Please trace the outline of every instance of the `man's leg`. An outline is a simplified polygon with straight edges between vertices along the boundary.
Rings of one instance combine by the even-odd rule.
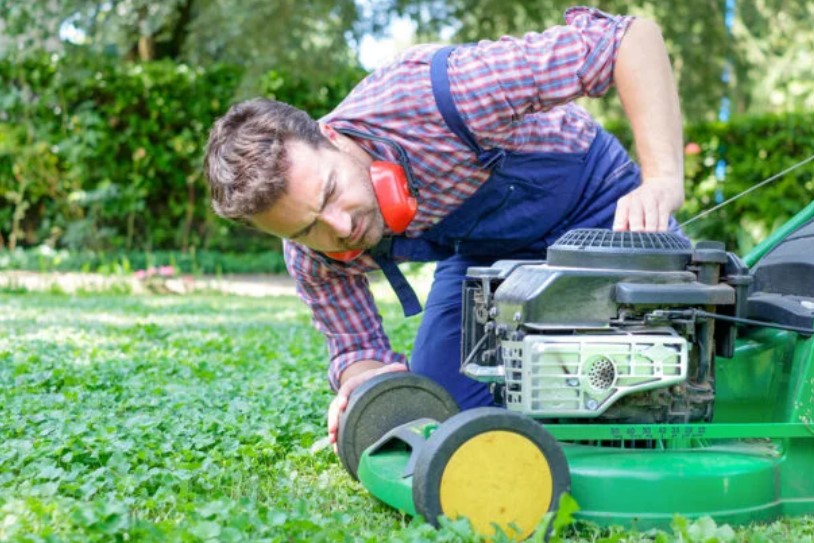
[[[410,366],[412,372],[429,377],[439,383],[451,394],[462,410],[476,407],[493,405],[493,399],[487,385],[473,380],[460,373],[461,349],[462,285],[468,266],[488,265],[492,263],[455,256],[438,263],[435,273],[434,282],[427,301],[422,322],[415,341]]]

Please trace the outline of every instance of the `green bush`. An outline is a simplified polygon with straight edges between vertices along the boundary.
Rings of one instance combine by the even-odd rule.
[[[206,184],[202,176],[203,150],[211,124],[233,103],[242,69],[223,65],[206,69],[168,62],[124,63],[119,59],[77,51],[63,56],[39,54],[0,59],[0,203],[0,247],[46,245],[71,249],[145,251],[194,248],[250,252],[279,251],[280,241],[215,217],[209,208]],[[296,77],[273,71],[262,81],[262,92],[323,115],[365,74],[351,69],[327,85],[311,86]]]
[[[282,254],[275,251],[241,253],[190,249],[186,252],[161,250],[151,252],[114,250],[104,251],[53,249],[43,245],[33,248],[19,248],[0,251],[0,270],[50,271],[69,272],[84,272],[108,274],[127,274],[132,272],[165,266],[171,266],[175,273],[188,274],[249,274],[272,273],[281,274],[286,272]]]
[[[808,157],[814,150],[814,115],[802,113],[756,117],[737,118],[728,123],[719,122],[694,124],[685,127],[685,141],[697,144],[701,150],[699,154],[685,155],[686,203],[677,215],[679,222],[683,222]],[[744,254],[811,201],[814,196],[813,166],[808,164],[686,226],[686,232],[693,240],[708,239],[724,241],[729,249]],[[611,130],[628,146],[632,146],[632,137],[627,127],[611,126]],[[723,181],[716,178],[716,165],[721,158],[726,163]]]
[[[315,82],[304,78],[296,73],[289,74],[279,70],[273,70],[266,73],[259,83],[260,87],[260,95],[264,96],[293,105],[308,112],[313,118],[318,119],[329,113],[342,101],[358,82],[362,80],[366,74],[363,70],[348,66],[345,70],[339,70],[324,83]]]
[[[220,67],[206,71],[169,63],[123,64],[110,57],[78,55],[63,56],[30,56],[18,62],[7,60],[0,64],[0,86],[6,113],[0,125],[0,176],[3,194],[16,208],[0,217],[9,236],[9,246],[15,241],[28,245],[45,241],[73,248],[110,249],[189,247],[203,242],[214,226],[206,216],[205,196],[200,172],[201,147],[211,121],[227,107],[241,72],[233,67]]]

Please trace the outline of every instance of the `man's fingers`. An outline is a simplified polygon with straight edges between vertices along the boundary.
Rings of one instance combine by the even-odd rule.
[[[349,401],[349,396],[354,388],[356,388],[360,382],[361,375],[352,378],[342,385],[334,398],[331,402],[329,407],[327,421],[328,437],[330,443],[335,443],[337,438],[339,421],[341,414],[346,408]]]
[[[338,430],[339,418],[341,414],[347,406],[348,398],[341,390],[332,401],[329,407],[327,424],[328,430],[329,443],[335,443],[336,441]]]
[[[618,200],[614,218],[613,229],[616,231],[627,230],[628,226],[628,217],[630,200],[629,196],[625,196]]]
[[[634,232],[659,232],[668,230],[671,213],[680,206],[683,201],[683,188],[679,181],[672,179],[652,178],[643,181],[642,185],[618,200],[613,225],[614,230],[628,230]]]
[[[657,198],[650,192],[643,194],[642,203],[644,214],[644,228],[646,232],[654,232],[659,231],[659,224],[660,220],[659,211],[659,204]]]
[[[659,231],[668,231],[669,227],[670,212],[668,207],[663,205],[659,205]]]
[[[328,438],[330,443],[334,443],[336,440],[336,436],[338,428],[338,408],[337,403],[335,398],[331,403],[329,407],[327,421]]]
[[[329,406],[327,419],[328,439],[334,446],[334,451],[337,452],[336,443],[338,436],[339,419],[349,403],[349,399],[354,390],[360,385],[374,376],[383,373],[398,371],[408,371],[407,365],[402,364],[393,364],[353,376],[343,383]]]
[[[645,214],[641,200],[639,195],[637,194],[635,198],[631,198],[631,200],[628,211],[628,218],[629,230],[633,232],[639,232],[643,230],[645,226]]]
[[[666,229],[665,221],[662,210],[661,211],[661,206],[658,206],[655,213],[654,222],[654,231],[665,231]]]

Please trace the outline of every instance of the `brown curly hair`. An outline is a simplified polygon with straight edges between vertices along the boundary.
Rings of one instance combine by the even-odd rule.
[[[270,208],[287,189],[286,177],[290,166],[285,145],[292,140],[298,140],[311,145],[315,148],[331,145],[320,131],[318,123],[303,111],[284,103],[268,99],[257,98],[234,104],[226,114],[215,122],[210,132],[204,159],[204,172],[209,185],[213,210],[220,216],[234,220],[243,221]]]

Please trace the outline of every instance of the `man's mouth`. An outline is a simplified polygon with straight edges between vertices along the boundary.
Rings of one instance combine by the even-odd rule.
[[[357,223],[355,227],[352,231],[350,238],[348,240],[348,245],[352,247],[356,247],[361,241],[363,239],[366,232],[366,224],[364,218],[360,218]]]

